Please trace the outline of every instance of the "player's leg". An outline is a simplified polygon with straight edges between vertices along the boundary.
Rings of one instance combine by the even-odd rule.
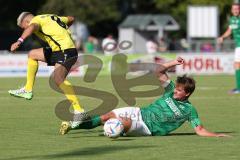
[[[54,80],[55,82],[64,93],[68,100],[71,102],[75,112],[79,113],[84,112],[84,110],[81,106],[76,95],[74,90],[70,82],[66,80],[65,80],[69,72],[72,67],[76,62],[78,57],[78,53],[76,49],[74,48],[70,49],[68,49],[63,52],[60,52],[53,54],[52,60],[56,63],[53,77],[54,75]]]
[[[122,113],[129,112],[125,109],[128,109],[128,107],[126,107],[122,108],[116,109],[103,115],[99,116],[93,116],[93,117],[86,120],[81,124],[77,127],[73,129],[92,129],[97,127],[104,123],[108,120],[112,118],[116,118],[119,119],[122,123],[124,127],[124,132],[128,132],[128,131],[131,127],[131,119],[130,117],[126,117],[118,116],[117,114],[121,112]]]
[[[38,48],[40,49],[34,49],[29,52],[28,57],[27,74],[27,79],[26,83],[24,87],[16,90],[9,90],[9,93],[14,96],[24,98],[29,100],[32,99],[33,95],[32,90],[33,90],[33,86],[35,81],[36,74],[38,70],[38,61],[42,61],[45,62],[44,52],[43,48]]]
[[[45,62],[46,60],[45,59],[44,52],[43,48],[38,48],[40,49],[35,49],[30,51],[28,55],[28,59],[27,76],[27,81],[25,87],[26,91],[32,91],[33,89],[34,84],[37,71],[38,71],[38,61],[40,61]]]
[[[124,127],[124,134],[127,136],[150,136],[151,134],[150,130],[148,128],[142,119],[141,112],[139,107],[123,107],[125,108],[114,109],[113,112],[116,117],[117,118],[121,121]]]
[[[76,63],[78,56],[77,50],[75,49],[69,49],[62,52],[53,53],[53,55],[51,59],[55,64],[55,69],[53,75],[53,79],[55,82],[55,83],[63,92],[72,105],[74,110],[73,122],[72,120],[70,123],[72,128],[74,128],[80,124],[84,118],[84,113],[83,115],[84,110],[81,106],[73,88],[70,82],[66,80],[65,80],[72,66]],[[64,132],[65,128],[67,122],[62,122],[60,129],[60,133]]]
[[[69,71],[62,65],[60,64],[56,64],[55,67],[56,69],[54,71],[54,77],[53,77],[55,82],[64,93],[67,98],[71,103],[73,107],[74,111],[79,113],[84,112],[84,110],[81,106],[76,95],[74,90],[70,82],[66,80],[65,80],[67,75]]]
[[[235,69],[235,74],[236,84],[236,88],[234,92],[235,94],[239,94],[240,92],[240,58],[239,61],[235,61],[234,65]]]
[[[74,129],[92,129],[97,127],[105,123],[108,119],[112,118],[116,118],[120,120],[122,123],[124,127],[124,133],[129,136],[147,136],[151,135],[151,133],[143,121],[141,116],[140,109],[141,108],[135,107],[125,107],[121,108],[115,109],[114,110],[105,114],[101,116],[95,116],[86,120],[75,128],[71,128],[71,126],[69,122],[66,122],[62,123],[62,129],[60,132],[61,135],[65,134],[69,131]]]
[[[67,134],[70,130],[83,129],[91,129],[95,128],[99,126],[103,123],[101,117],[97,115],[98,116],[89,117],[87,118],[83,121],[77,125],[72,125],[73,122],[69,121],[70,122],[66,121],[63,121],[61,124],[59,132],[62,135]]]
[[[115,109],[114,110],[105,114],[101,116],[95,116],[87,121],[85,121],[76,128],[74,129],[90,129],[95,128],[99,126],[104,123],[111,118],[115,118],[119,119],[122,123],[124,127],[124,134],[128,136],[150,136],[151,134],[150,130],[148,128],[142,119],[141,112],[139,107],[125,107],[121,108]]]
[[[119,108],[100,116],[98,115],[92,117],[87,118],[87,119],[77,126],[76,127],[72,127],[71,122],[64,122],[61,124],[60,133],[61,134],[63,135],[67,133],[71,130],[80,129],[92,129],[97,127],[105,123],[108,119],[113,118],[118,118],[122,123],[124,127],[124,130],[126,133],[131,126],[131,120],[126,117],[123,118],[116,115],[121,112],[124,113],[125,113],[124,108]]]
[[[239,47],[235,49],[235,57],[234,59],[235,63],[234,61],[235,74],[236,84],[236,88],[230,91],[231,94],[239,94],[240,92],[240,49]]]
[[[63,121],[61,124],[59,132],[61,133],[59,134],[65,134],[66,130],[68,130],[69,126],[68,126],[70,123],[72,129],[76,127],[81,123],[82,123],[83,117],[84,119],[82,112],[83,114],[84,110],[81,106],[76,95],[74,90],[70,82],[66,80],[65,79],[69,71],[66,68],[66,67],[61,64],[57,64],[56,63],[53,77],[56,84],[63,92],[66,97],[70,102],[72,105],[74,112],[73,121],[67,122]]]

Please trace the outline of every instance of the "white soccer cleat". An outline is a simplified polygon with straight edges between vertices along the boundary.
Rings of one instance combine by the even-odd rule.
[[[23,86],[22,88],[14,90],[9,90],[8,93],[13,96],[21,98],[26,98],[24,99],[31,100],[33,98],[33,94],[31,90],[30,93],[28,90],[27,92]]]

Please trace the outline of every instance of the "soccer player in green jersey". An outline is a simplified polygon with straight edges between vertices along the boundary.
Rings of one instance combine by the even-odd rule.
[[[24,30],[20,38],[16,42],[11,45],[11,51],[14,52],[19,48],[26,38],[33,34],[34,34],[41,39],[47,43],[50,47],[44,48],[32,49],[28,54],[27,79],[26,83],[24,87],[16,90],[9,90],[10,95],[17,97],[24,98],[30,100],[33,96],[33,88],[37,71],[38,71],[38,61],[46,62],[50,66],[56,66],[53,74],[53,78],[56,84],[64,93],[67,98],[71,103],[74,109],[74,112],[77,114],[84,112],[84,110],[81,106],[70,83],[66,80],[65,80],[71,68],[76,62],[78,57],[78,53],[75,46],[68,28],[72,25],[74,21],[74,17],[70,16],[65,17],[61,17],[56,15],[50,14],[39,15],[35,16],[29,12],[24,12],[19,15],[17,21],[17,25]]]
[[[240,11],[240,5],[238,4],[233,4],[231,8],[232,15],[229,21],[229,26],[228,28],[223,35],[218,38],[218,43],[222,43],[224,39],[225,38],[229,37],[232,33],[235,43],[236,47],[235,49],[234,66],[235,70],[236,84],[236,88],[231,90],[229,93],[234,94],[239,94],[240,92],[240,15],[239,17]]]
[[[106,121],[111,118],[117,118],[121,121],[124,126],[124,133],[128,136],[151,136],[166,135],[180,127],[185,121],[189,122],[195,131],[197,135],[201,136],[216,137],[223,137],[228,135],[219,133],[215,133],[207,131],[203,126],[198,116],[198,114],[195,108],[188,100],[189,96],[194,92],[195,88],[195,83],[194,79],[186,76],[178,77],[176,81],[176,86],[169,78],[166,73],[168,69],[174,66],[183,64],[184,60],[180,57],[175,60],[163,64],[164,70],[160,69],[156,69],[156,73],[160,82],[160,84],[164,87],[165,91],[163,95],[147,106],[139,107],[125,107],[112,110],[112,111],[101,116],[95,116],[84,122],[74,129],[89,129],[94,128],[102,124]],[[60,133],[65,134],[72,129],[68,121],[61,124]]]

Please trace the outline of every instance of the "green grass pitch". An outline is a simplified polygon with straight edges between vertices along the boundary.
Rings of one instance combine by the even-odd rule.
[[[124,137],[114,140],[101,136],[102,130],[102,126],[92,130],[80,130],[72,131],[63,137],[57,133],[61,122],[56,116],[54,110],[56,104],[66,98],[61,94],[56,92],[49,87],[48,82],[48,78],[37,78],[34,90],[34,98],[30,101],[25,100],[12,97],[6,92],[10,89],[14,89],[20,85],[24,84],[25,78],[0,78],[0,160],[44,160],[48,159],[53,160],[73,160],[78,159],[95,160],[120,159],[125,160],[152,159],[169,160],[175,159],[180,160],[209,160],[213,159],[220,160],[238,160],[240,156],[239,150],[240,146],[240,95],[228,95],[226,92],[234,86],[234,76],[221,75],[223,76],[195,76],[197,83],[197,87],[195,93],[191,96],[190,100],[196,107],[200,117],[205,127],[211,131],[220,132],[224,132],[233,136],[232,138],[207,138],[196,136],[188,123],[186,123],[179,129],[174,132],[169,136],[157,137]],[[77,85],[90,86],[100,90],[104,90],[115,94],[112,84],[108,77],[98,77],[97,81],[91,84],[85,83],[79,78],[71,78],[70,81]],[[91,98],[79,96],[82,105],[88,110],[98,105],[101,101]],[[154,100],[154,96],[149,98],[137,98],[137,105],[144,105],[149,103]],[[120,100],[119,106],[126,106],[127,104]]]

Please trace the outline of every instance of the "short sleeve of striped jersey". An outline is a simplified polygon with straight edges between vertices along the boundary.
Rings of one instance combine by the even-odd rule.
[[[195,108],[193,107],[192,106],[190,117],[189,116],[189,121],[192,127],[194,128],[202,124],[201,123],[201,122],[198,116],[198,114]]]
[[[164,85],[167,87],[164,87],[165,91],[165,93],[163,94],[169,93],[174,91],[175,85],[173,81],[170,81],[168,85]]]
[[[40,17],[38,16],[37,16],[33,17],[33,18],[30,22],[30,24],[34,24],[33,23],[41,25],[39,24],[41,24]]]
[[[61,21],[65,23],[66,25],[68,22],[68,18],[66,17],[59,17]]]

